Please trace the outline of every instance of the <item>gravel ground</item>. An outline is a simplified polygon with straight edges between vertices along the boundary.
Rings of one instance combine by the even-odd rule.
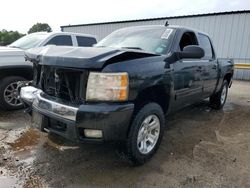
[[[233,85],[229,92],[228,100],[223,110],[217,111],[211,109],[205,101],[185,109],[168,118],[167,121],[167,128],[161,145],[157,153],[152,160],[143,166],[139,167],[133,167],[124,158],[115,144],[74,144],[54,135],[48,135],[45,133],[41,133],[34,129],[30,128],[30,117],[21,111],[9,112],[0,111],[0,187],[24,187],[26,188],[37,187],[112,187],[117,188],[122,187],[126,188],[131,187],[185,187],[189,188],[214,187],[228,188],[239,187],[239,188],[250,187],[250,90],[250,82],[234,81]]]

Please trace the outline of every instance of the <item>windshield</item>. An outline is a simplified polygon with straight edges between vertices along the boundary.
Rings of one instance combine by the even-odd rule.
[[[132,28],[127,28],[118,30],[112,33],[100,41],[96,46],[99,47],[103,47],[124,48],[133,49],[146,51],[151,53],[160,54],[165,54],[167,51],[169,47],[170,43],[170,37],[172,37],[173,29],[168,28],[164,27],[136,27]]]
[[[33,34],[27,35],[21,38],[9,45],[10,47],[14,47],[19,48],[25,50],[35,47],[36,47],[49,35],[45,33],[35,33]]]

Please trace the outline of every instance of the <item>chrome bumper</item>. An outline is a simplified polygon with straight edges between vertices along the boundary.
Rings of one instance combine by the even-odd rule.
[[[20,97],[23,101],[29,103],[27,104],[32,104],[35,99],[37,94],[42,92],[42,90],[36,88],[31,86],[25,86],[27,87],[22,87],[20,91]]]
[[[42,91],[33,87],[32,86],[22,87],[21,90],[20,95],[23,100],[27,101],[27,100],[31,102],[32,104],[32,108],[43,114],[44,113],[45,114],[57,116],[68,120],[75,121],[76,121],[76,117],[78,108],[74,106],[67,105],[60,102],[52,101],[51,99],[47,98],[46,97]]]

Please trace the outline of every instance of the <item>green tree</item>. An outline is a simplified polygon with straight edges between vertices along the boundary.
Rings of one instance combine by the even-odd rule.
[[[36,32],[41,32],[42,31],[47,32],[51,32],[52,30],[50,26],[46,23],[37,23],[35,24],[29,29],[28,34]]]
[[[8,45],[15,41],[25,35],[23,34],[22,34],[17,31],[9,31],[2,29],[4,30],[0,31],[0,45]]]

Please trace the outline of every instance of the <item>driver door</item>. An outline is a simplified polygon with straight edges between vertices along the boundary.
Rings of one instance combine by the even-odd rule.
[[[202,99],[203,82],[202,75],[204,72],[204,64],[203,60],[199,59],[193,59],[187,58],[185,59],[181,59],[176,62],[172,64],[174,72],[173,76],[174,82],[174,87],[175,99],[177,108],[180,108],[189,105],[198,101]],[[181,36],[177,47],[177,51],[182,51],[185,46],[192,45],[198,45],[198,41],[194,32],[190,31],[185,31],[187,32],[183,32]]]

